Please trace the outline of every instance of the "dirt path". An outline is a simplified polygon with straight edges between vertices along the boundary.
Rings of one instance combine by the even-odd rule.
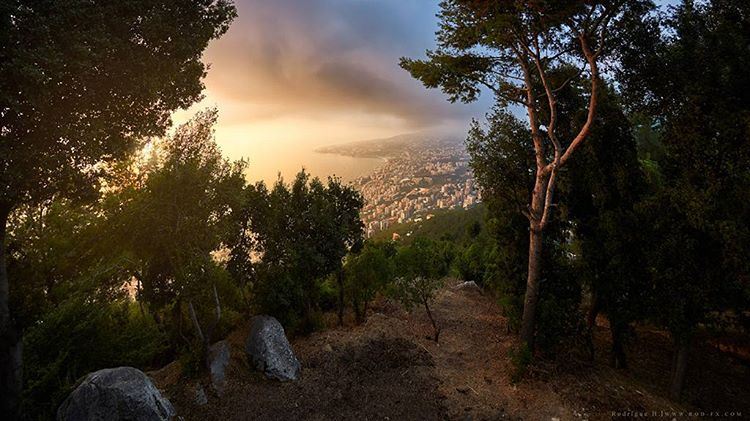
[[[431,325],[421,308],[409,314],[387,301],[375,307],[365,325],[331,329],[296,340],[292,344],[303,366],[303,378],[290,384],[267,380],[249,368],[244,356],[243,345],[247,329],[240,329],[228,338],[233,348],[233,360],[225,393],[220,397],[208,393],[208,405],[195,405],[194,386],[197,381],[180,380],[177,367],[167,367],[154,376],[176,407],[179,414],[187,420],[338,420],[425,420],[438,419],[471,420],[519,419],[537,420],[610,419],[613,410],[680,410],[673,404],[650,393],[638,383],[620,373],[600,365],[576,374],[556,373],[546,379],[534,378],[515,386],[509,381],[512,369],[508,353],[516,339],[507,332],[506,321],[494,301],[474,290],[456,289],[451,285],[439,294],[434,310],[442,330],[439,345],[430,339]]]
[[[435,357],[436,373],[441,382],[439,390],[447,398],[448,418],[453,419],[497,419],[509,418],[540,419],[572,419],[572,413],[548,385],[528,382],[520,387],[512,385],[510,381],[511,366],[508,352],[515,338],[507,334],[507,323],[494,301],[473,290],[460,290],[450,289],[443,292],[439,298],[436,312],[443,328],[440,345],[430,341],[421,341]],[[423,326],[427,320],[421,320]]]

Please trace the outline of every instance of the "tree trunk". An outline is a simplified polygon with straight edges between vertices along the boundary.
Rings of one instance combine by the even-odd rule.
[[[0,396],[0,413],[7,414],[7,419],[16,419],[19,401],[22,388],[22,345],[21,336],[11,317],[9,305],[9,283],[6,258],[6,240],[7,224],[11,206],[1,206],[0,211],[0,385],[2,389]]]
[[[361,324],[363,320],[360,304],[358,300],[353,298],[352,305],[355,315],[355,320],[356,324]]]
[[[197,336],[201,343],[205,345],[206,341],[196,314],[192,301],[189,301],[188,304],[189,313]]]
[[[599,313],[600,301],[595,291],[592,292],[591,303],[587,316],[587,331],[586,336],[588,356],[589,360],[593,362],[595,358],[594,331],[596,327],[596,319]]]
[[[206,336],[207,346],[209,345],[213,338],[213,334],[216,328],[219,324],[221,320],[222,314],[221,305],[216,286],[214,283],[212,287],[213,292],[215,311],[215,320],[211,326],[209,331]]]
[[[627,326],[610,320],[610,328],[612,339],[612,349],[611,362],[613,368],[620,369],[627,369],[627,362],[623,344],[624,336]]]
[[[434,330],[434,339],[437,344],[439,341],[439,335],[441,331],[438,327],[434,318],[431,312],[431,310],[427,301],[428,300],[423,300],[423,304],[427,313],[428,317],[430,320]]]
[[[689,339],[679,339],[675,339],[675,352],[672,371],[672,378],[670,390],[670,397],[676,401],[680,399],[682,392],[686,375],[691,344]]]
[[[533,349],[535,326],[536,305],[538,301],[540,277],[542,264],[542,244],[543,238],[542,229],[536,226],[532,223],[530,231],[529,257],[528,266],[528,275],[524,303],[521,332],[521,340],[530,350]]]
[[[343,270],[339,269],[337,272],[338,296],[338,322],[339,326],[343,326],[344,306],[344,277]]]
[[[600,307],[600,301],[596,292],[592,292],[591,303],[589,310],[587,314],[587,328],[592,332],[596,326],[596,319],[599,313]]]

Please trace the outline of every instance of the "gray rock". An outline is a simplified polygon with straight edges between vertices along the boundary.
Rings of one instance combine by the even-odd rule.
[[[245,348],[249,359],[256,369],[265,373],[267,377],[283,381],[290,380],[298,380],[301,367],[285,335],[282,325],[274,318],[270,316],[257,316],[252,319],[250,333]]]
[[[480,287],[473,281],[467,281],[459,284],[454,287],[455,290],[473,290],[477,291],[481,293],[482,291],[481,287]]]
[[[140,370],[130,367],[117,367],[119,368],[104,369],[88,374],[77,387],[62,404],[57,411],[57,420],[62,421],[111,420],[133,420],[156,421],[169,420],[176,416],[175,411],[168,399],[164,398],[149,378]]]
[[[223,392],[226,382],[226,370],[230,362],[230,355],[231,357],[230,347],[227,341],[223,340],[216,343],[209,348],[208,362],[212,388],[220,397]]]
[[[194,393],[194,402],[199,406],[207,405],[208,401],[204,388],[199,383],[195,388]]]

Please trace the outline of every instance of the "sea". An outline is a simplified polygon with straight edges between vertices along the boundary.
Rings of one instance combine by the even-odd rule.
[[[325,180],[329,176],[338,176],[347,184],[359,177],[368,175],[385,162],[383,158],[365,158],[345,156],[336,154],[315,152],[321,145],[307,144],[296,142],[287,146],[277,143],[273,147],[263,148],[254,148],[253,153],[245,157],[249,162],[246,174],[249,182],[263,181],[268,185],[273,185],[280,175],[287,182],[293,180],[297,173],[304,168],[310,174]]]

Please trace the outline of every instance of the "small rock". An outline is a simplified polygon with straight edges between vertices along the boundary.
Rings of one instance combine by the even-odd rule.
[[[206,394],[202,385],[198,384],[195,388],[194,393],[194,400],[196,405],[201,406],[205,405],[209,402],[208,401]]]
[[[332,346],[328,343],[324,345],[323,350],[326,352],[333,352]]]
[[[467,281],[459,284],[454,287],[455,290],[473,290],[477,291],[481,293],[482,289],[473,281]]]
[[[226,369],[229,364],[231,355],[230,347],[227,341],[223,340],[216,343],[209,348],[209,353],[208,357],[209,361],[209,372],[211,380],[211,387],[218,396],[221,396],[224,390],[226,383]]]

